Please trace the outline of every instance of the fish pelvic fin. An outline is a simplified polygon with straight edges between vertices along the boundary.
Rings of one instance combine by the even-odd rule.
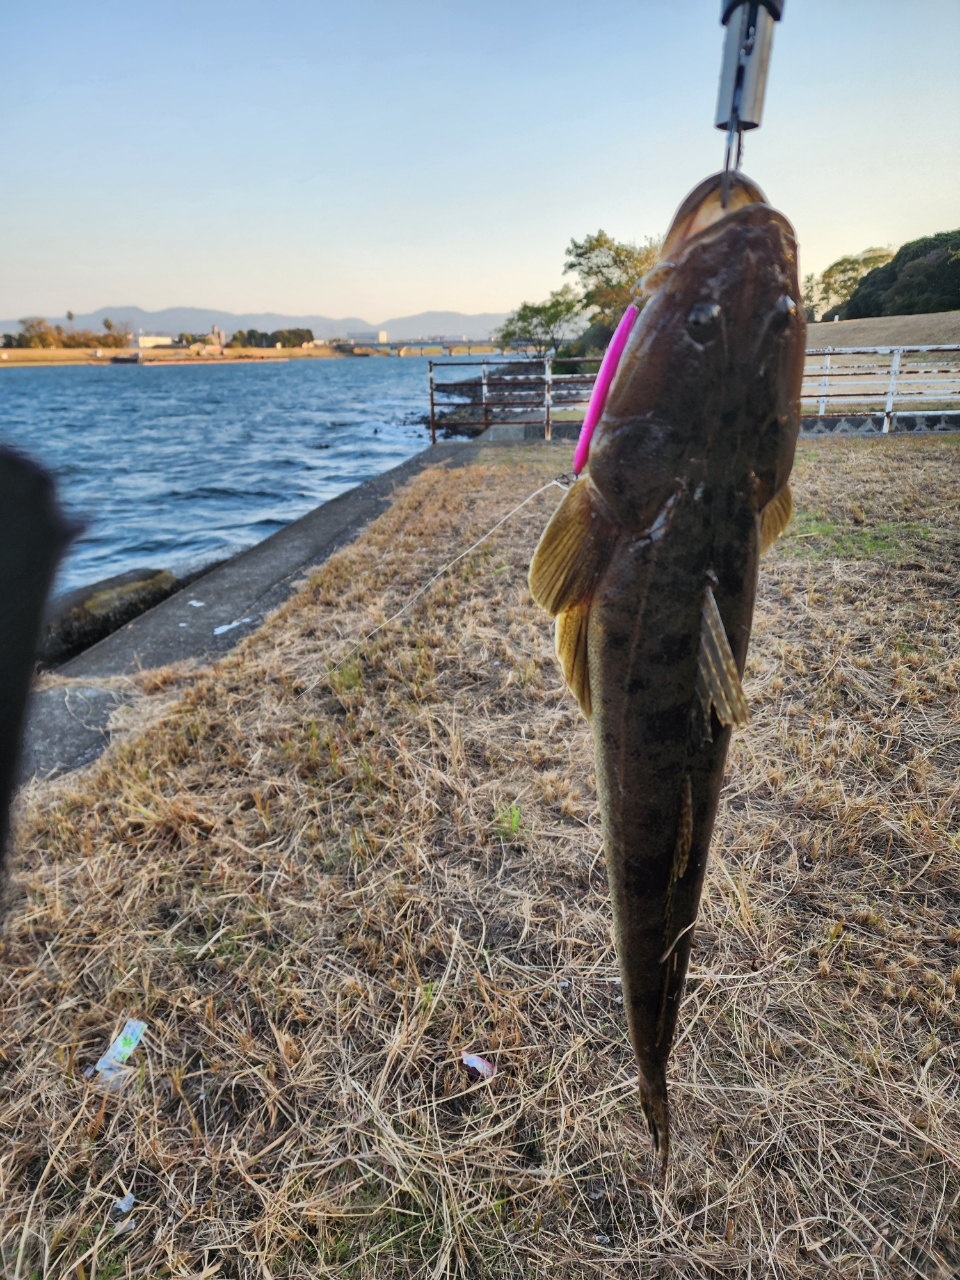
[[[589,679],[587,634],[591,599],[597,582],[608,565],[619,529],[589,477],[577,481],[567,493],[544,530],[532,560],[528,577],[531,593],[537,604],[556,618],[556,647],[565,679],[585,715],[589,718],[592,709]]]
[[[649,1130],[654,1150],[660,1155],[661,1173],[665,1175],[669,1158],[670,1136],[670,1116],[664,1065],[657,1063],[647,1063],[640,1066],[639,1077],[640,1105]]]
[[[742,687],[736,664],[712,590],[707,585],[703,606],[696,688],[698,697],[709,725],[711,707],[715,710],[722,727],[741,726],[749,721],[749,709]]]
[[[782,534],[790,521],[793,511],[793,502],[791,489],[788,483],[779,492],[764,508],[761,517],[761,554],[765,553]]]
[[[567,685],[574,695],[584,715],[588,718],[592,715],[592,705],[588,661],[587,632],[589,616],[589,603],[582,602],[558,614],[556,620],[556,649]]]

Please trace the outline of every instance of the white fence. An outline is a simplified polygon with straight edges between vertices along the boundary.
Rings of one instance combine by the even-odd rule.
[[[438,426],[471,432],[501,426],[539,427],[548,441],[555,426],[565,435],[581,426],[600,361],[598,357],[556,359],[549,356],[541,360],[429,361],[431,434],[435,443]],[[827,348],[807,350],[801,397],[806,425],[815,418],[884,415],[882,432],[890,432],[893,415],[905,406],[919,412],[960,409],[960,345]]]
[[[945,346],[854,347],[811,349],[807,351],[801,400],[806,407],[816,403],[818,418],[830,412],[836,414],[884,412],[883,432],[888,434],[897,405],[908,405],[915,410],[960,407],[960,345]]]

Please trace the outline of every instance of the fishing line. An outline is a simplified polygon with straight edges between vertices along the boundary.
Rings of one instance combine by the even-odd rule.
[[[441,568],[393,614],[372,630],[354,643],[345,655],[335,664],[330,667],[321,679],[327,679],[334,673],[359,649],[380,631],[398,618],[429,590],[432,585],[459,562],[474,551],[490,538],[498,529],[538,496],[555,486],[565,491],[575,482],[576,476],[571,473],[563,473],[532,493],[498,521],[474,543]]]

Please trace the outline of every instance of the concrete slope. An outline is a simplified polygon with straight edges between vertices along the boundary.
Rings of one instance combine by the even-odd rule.
[[[257,627],[267,612],[281,603],[306,569],[321,563],[388,507],[396,487],[430,465],[464,466],[478,455],[474,444],[442,443],[336,497],[196,581],[57,669],[57,676],[67,678],[68,684],[33,692],[20,768],[20,781],[65,772],[90,763],[107,746],[109,717],[126,698],[122,690],[102,687],[103,680],[190,659],[205,661],[216,659]]]

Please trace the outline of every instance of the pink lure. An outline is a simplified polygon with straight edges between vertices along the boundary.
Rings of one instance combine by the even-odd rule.
[[[495,1066],[482,1057],[462,1051],[461,1056],[464,1065],[471,1071],[486,1079],[492,1079],[496,1072]]]
[[[573,464],[574,473],[578,475],[586,464],[592,434],[603,413],[607,396],[633,325],[639,313],[631,303],[622,317],[604,355],[596,380],[578,441]]]

